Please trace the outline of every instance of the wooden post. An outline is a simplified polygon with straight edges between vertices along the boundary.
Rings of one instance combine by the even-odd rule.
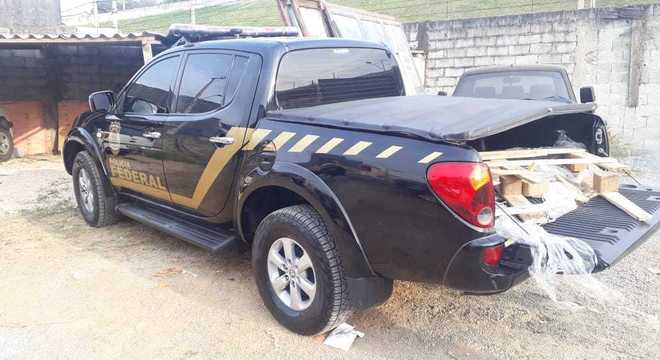
[[[143,39],[142,42],[142,49],[143,59],[145,64],[149,62],[153,57],[152,47],[151,44],[151,40]]]
[[[47,95],[43,102],[44,116],[44,124],[52,141],[51,151],[53,155],[59,153],[59,119],[58,104],[61,98],[61,95],[59,89],[59,68],[55,60],[56,55],[49,46],[45,45],[40,50],[44,56],[47,68],[47,82],[46,91]]]

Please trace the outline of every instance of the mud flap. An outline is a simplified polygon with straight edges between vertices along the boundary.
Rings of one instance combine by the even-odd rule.
[[[660,223],[660,190],[632,185],[623,185],[620,189],[621,194],[652,215],[652,219],[648,222],[639,222],[600,196],[594,197],[590,201],[556,220],[543,226],[547,232],[558,235],[577,238],[585,242],[593,248],[598,258],[598,263],[593,272],[597,272],[607,269],[632,251],[655,233]]]

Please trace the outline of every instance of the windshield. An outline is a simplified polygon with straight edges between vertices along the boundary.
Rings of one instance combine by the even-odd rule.
[[[486,98],[513,99],[538,100],[545,100],[565,102],[571,102],[570,96],[564,80],[561,74],[556,71],[510,71],[508,72],[502,72],[484,73],[464,76],[460,81],[454,93],[455,96]]]
[[[281,62],[276,84],[276,99],[280,108],[285,109],[305,107],[363,99],[372,98],[404,95],[400,72],[394,57],[387,51],[380,49],[356,48],[323,48],[293,51],[285,55]]]

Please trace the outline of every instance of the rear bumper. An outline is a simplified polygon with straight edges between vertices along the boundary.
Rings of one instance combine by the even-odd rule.
[[[481,253],[484,248],[504,243],[505,239],[499,235],[495,234],[468,242],[454,255],[443,277],[443,285],[455,289],[476,294],[491,294],[503,292],[524,281],[529,277],[526,264],[530,263],[531,255],[528,248],[514,245],[506,249],[500,265],[492,268],[481,263]]]

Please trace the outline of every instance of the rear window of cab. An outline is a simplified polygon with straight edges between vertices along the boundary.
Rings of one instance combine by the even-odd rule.
[[[404,95],[403,85],[399,69],[393,55],[384,49],[358,48],[318,48],[292,51],[284,55],[280,63],[276,84],[275,93],[277,104],[280,109],[300,108],[333,103],[372,98]]]

